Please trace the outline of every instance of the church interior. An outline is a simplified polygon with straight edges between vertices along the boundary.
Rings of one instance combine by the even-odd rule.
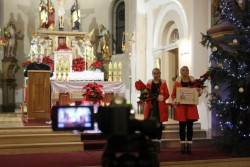
[[[154,162],[151,166],[203,166],[216,165],[220,167],[229,166],[248,166],[250,153],[250,104],[247,99],[250,94],[249,86],[250,80],[250,60],[244,56],[249,54],[250,29],[249,17],[242,22],[234,22],[237,18],[232,14],[250,15],[250,0],[244,0],[63,0],[24,0],[20,1],[6,0],[0,0],[0,82],[0,165],[3,161],[4,166],[49,166],[53,165],[68,166],[113,166],[104,156],[108,148],[122,147],[123,138],[118,144],[103,134],[98,123],[89,121],[94,130],[75,131],[72,127],[65,130],[54,131],[55,117],[55,112],[66,111],[61,117],[66,118],[66,112],[73,117],[72,111],[79,109],[78,116],[89,109],[95,114],[99,113],[98,108],[107,107],[113,104],[129,104],[134,119],[143,121],[145,117],[145,108],[151,106],[150,115],[154,110],[154,98],[151,93],[149,98],[142,98],[144,89],[136,88],[139,80],[145,89],[154,77],[154,69],[158,69],[160,73],[159,79],[160,85],[157,94],[159,116],[161,108],[160,103],[164,104],[165,112],[167,119],[160,121],[162,130],[158,153],[149,153]],[[178,105],[189,106],[195,106],[198,113],[198,118],[192,118],[192,131],[193,141],[185,141],[187,148],[185,153],[179,151],[182,143],[179,138],[181,134],[180,129],[182,120],[176,119]],[[123,128],[118,126],[119,121],[125,125],[127,114],[121,112],[105,117],[111,125],[107,125],[104,129],[111,128],[115,134],[122,134]],[[176,81],[183,76],[182,71],[183,67],[187,67],[190,78],[194,78],[194,84],[191,88],[176,89]],[[138,140],[136,137],[128,140],[138,141],[140,147],[139,154],[148,147],[148,138],[144,136]],[[43,56],[40,63],[47,65],[48,69],[32,69],[31,65],[37,62],[39,56]],[[218,143],[245,143],[240,146],[236,144],[228,149],[223,146],[223,151],[216,149]],[[230,142],[224,142],[223,138],[225,130],[229,129]],[[94,118],[84,115],[84,125],[89,126],[86,122]],[[163,84],[167,84],[167,95],[160,88]],[[188,144],[192,144],[192,153],[188,151]],[[125,157],[121,161],[131,160],[131,156]],[[173,91],[177,89],[176,99],[173,98]],[[58,123],[58,128],[66,126]],[[37,163],[31,162],[32,156]],[[235,33],[237,27],[241,33]],[[122,118],[112,122],[113,118]],[[147,164],[149,159],[144,157]],[[82,159],[77,162],[76,157]]]

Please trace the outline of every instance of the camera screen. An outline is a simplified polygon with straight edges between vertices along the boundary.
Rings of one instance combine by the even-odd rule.
[[[93,111],[93,107],[91,106],[61,106],[57,107],[54,107],[52,115],[52,126],[53,130],[90,130],[94,128]]]

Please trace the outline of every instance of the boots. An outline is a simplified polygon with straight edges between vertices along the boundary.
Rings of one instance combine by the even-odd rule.
[[[185,154],[186,152],[186,142],[184,141],[179,142],[181,143],[181,154]]]
[[[188,154],[192,154],[191,147],[192,149],[192,141],[187,141],[186,150],[187,155]]]

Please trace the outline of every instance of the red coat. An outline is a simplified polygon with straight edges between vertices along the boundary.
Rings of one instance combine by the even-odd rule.
[[[197,120],[199,119],[198,108],[197,110],[197,105],[188,105],[180,104],[176,104],[175,108],[174,119],[178,121],[186,121],[188,119],[193,120]],[[173,101],[176,97],[176,88],[178,87],[182,87],[181,82],[176,81],[174,85],[173,91],[171,95]]]
[[[158,101],[160,117],[160,122],[163,122],[168,120],[168,113],[167,106],[165,102],[169,97],[169,93],[167,85],[165,80],[161,80],[160,90],[158,94],[163,96],[163,101]],[[151,102],[149,102],[145,104],[144,111],[144,119],[147,119],[149,117],[149,113],[151,108],[152,107]],[[150,89],[151,91],[152,84],[152,80],[151,80],[147,83],[146,87]]]

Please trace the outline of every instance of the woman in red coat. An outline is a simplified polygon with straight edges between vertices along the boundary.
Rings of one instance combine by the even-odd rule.
[[[177,104],[176,104],[175,108],[175,112],[174,119],[178,121],[179,121],[179,132],[181,147],[181,153],[183,154],[188,153],[186,154],[191,154],[191,148],[193,133],[193,122],[198,120],[199,118],[198,110],[197,109],[197,105]],[[176,79],[171,97],[172,97],[173,102],[175,100],[176,96],[176,88],[179,87],[192,87],[195,81],[193,77],[189,75],[189,70],[187,66],[183,66],[180,70],[181,76]],[[186,137],[185,130],[187,127],[187,135]],[[187,137],[187,142],[186,140]]]
[[[162,134],[162,130],[163,128],[161,123],[168,120],[167,107],[165,102],[169,97],[169,93],[167,85],[165,80],[160,79],[160,75],[161,73],[159,69],[158,68],[154,68],[152,72],[153,78],[152,80],[149,80],[146,86],[151,92],[153,96],[154,97],[152,101],[147,103],[146,104],[144,108],[144,119],[153,118],[157,119],[158,122],[160,122],[160,127],[156,132],[154,137],[153,138],[159,143],[158,148],[159,149],[160,149],[160,145]]]

